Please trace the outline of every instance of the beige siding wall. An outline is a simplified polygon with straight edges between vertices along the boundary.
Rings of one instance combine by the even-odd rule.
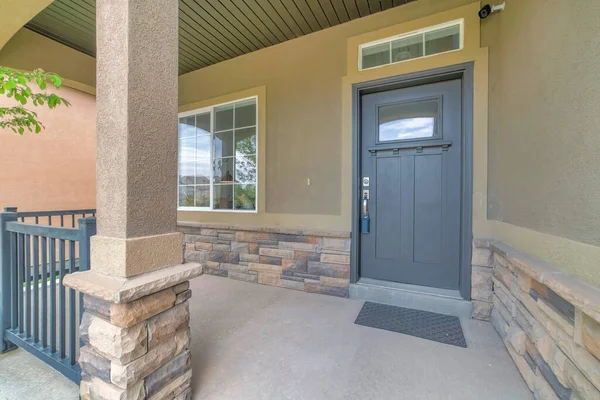
[[[482,22],[482,46],[489,46],[489,205],[488,218],[593,245],[600,245],[600,114],[597,109],[600,102],[599,64],[600,60],[600,2],[593,0],[568,1],[554,0],[506,0],[506,10]]]

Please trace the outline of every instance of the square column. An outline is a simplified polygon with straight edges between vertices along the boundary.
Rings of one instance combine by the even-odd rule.
[[[174,0],[97,0],[97,235],[92,238],[91,266],[96,271],[115,276],[128,277],[182,262],[182,235],[176,232],[178,121],[178,3]]]
[[[79,362],[82,369],[81,398],[94,400],[165,399],[191,399],[191,362],[188,300],[191,296],[188,281],[201,273],[201,264],[183,263],[183,235],[176,231],[177,179],[178,15],[178,0],[97,0],[97,235],[91,238],[91,270],[66,275],[64,285],[84,293],[84,311],[79,333],[85,345],[81,348]]]

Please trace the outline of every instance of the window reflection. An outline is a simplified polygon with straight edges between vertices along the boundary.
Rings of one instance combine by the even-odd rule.
[[[179,192],[179,206],[202,209],[237,210],[256,210],[257,172],[257,110],[256,97],[213,107],[208,111],[179,118],[179,166],[178,170]]]
[[[394,141],[416,139],[430,138],[436,135],[438,112],[438,100],[430,100],[428,101],[423,101],[385,106],[379,108],[379,126],[378,141]]]

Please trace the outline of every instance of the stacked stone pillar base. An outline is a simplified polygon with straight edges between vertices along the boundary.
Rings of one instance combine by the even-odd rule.
[[[80,351],[79,361],[82,371],[80,390],[81,398],[92,400],[136,400],[140,399],[159,400],[187,400],[192,398],[191,385],[192,374],[191,365],[189,315],[189,300],[191,296],[188,280],[200,274],[201,268],[199,264],[183,264],[124,280],[100,275],[92,271],[73,274],[64,284],[85,293],[84,304],[85,310],[80,328],[80,337],[84,344]]]

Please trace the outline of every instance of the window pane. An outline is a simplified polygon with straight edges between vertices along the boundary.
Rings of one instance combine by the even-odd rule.
[[[240,129],[235,131],[235,148],[236,156],[245,155],[256,155],[256,128],[254,127],[252,128]]]
[[[234,164],[234,157],[228,158],[218,158],[214,160],[213,168],[214,170],[214,183],[227,182],[233,182]]]
[[[390,62],[390,47],[389,42],[387,43],[379,44],[362,49],[362,68],[369,68],[387,64],[391,63]]]
[[[195,117],[193,116],[187,116],[189,117],[184,117],[179,119],[179,138],[194,136],[196,131],[194,124],[195,124]]]
[[[203,113],[205,114],[200,114],[196,115],[196,122],[195,126],[197,127],[197,131],[196,131],[198,135],[203,134],[210,134],[210,113]]]
[[[233,209],[233,184],[227,184],[223,185],[213,185],[214,193],[214,209]]]
[[[455,25],[449,27],[440,29],[436,31],[425,33],[425,53],[428,55],[460,49],[460,25]]]
[[[233,104],[229,104],[215,108],[215,131],[219,131],[231,129],[233,128]]]
[[[194,186],[180,186],[179,191],[179,206],[186,207],[193,207],[194,205]]]
[[[379,141],[392,141],[434,137],[437,128],[438,110],[438,100],[428,100],[422,101],[384,106],[379,108]]]
[[[210,136],[208,135],[201,135],[196,138],[196,158],[199,159],[210,159]]]
[[[194,183],[194,162],[187,162],[183,163],[179,163],[179,183],[183,185],[195,184]]]
[[[215,133],[214,138],[214,157],[228,157],[233,156],[233,130],[223,132]]]
[[[256,125],[256,103],[255,99],[251,99],[235,103],[235,128],[246,127]]]
[[[210,184],[210,164],[209,159],[205,160],[200,160],[196,163],[195,176],[196,177],[195,184]]]
[[[235,158],[235,178],[236,182],[243,183],[256,183],[256,156],[249,156],[241,155]]]
[[[208,185],[199,185],[201,186],[196,186],[195,191],[196,195],[195,202],[195,206],[198,207],[210,207],[210,186]]]
[[[235,185],[235,210],[256,210],[256,185]]]
[[[212,200],[215,209],[244,210],[255,210],[257,170],[256,160],[257,148],[257,105],[256,98],[216,107],[210,112],[179,118],[179,159],[178,172],[179,194],[179,207],[209,208]]]
[[[185,162],[194,161],[196,157],[196,137],[191,137],[189,138],[179,139],[179,162]]]
[[[392,41],[392,62],[399,62],[423,56],[423,34],[417,35]]]

